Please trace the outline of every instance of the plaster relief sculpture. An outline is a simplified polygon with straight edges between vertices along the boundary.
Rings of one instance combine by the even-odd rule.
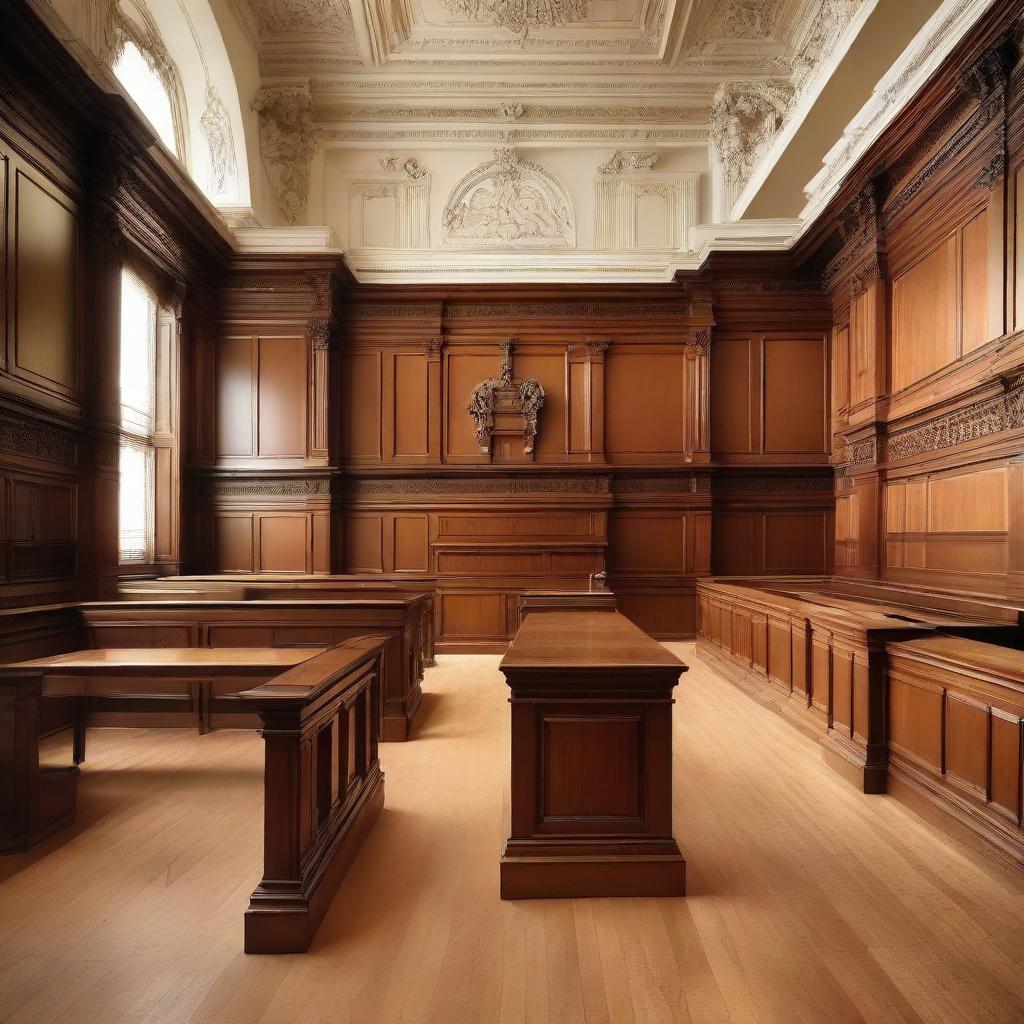
[[[492,456],[495,436],[521,433],[523,444],[523,454],[533,457],[539,417],[545,398],[543,386],[534,379],[513,380],[511,362],[514,338],[502,344],[502,362],[499,376],[481,381],[472,391],[466,408],[475,421],[474,436],[483,454]]]
[[[295,224],[304,218],[308,201],[310,164],[316,147],[316,138],[311,116],[309,93],[301,87],[295,86],[261,88],[251,106],[259,114],[261,148],[264,161],[277,202],[287,223]]]
[[[200,118],[200,124],[208,145],[210,155],[211,193],[215,198],[235,192],[237,176],[233,136],[228,111],[214,86],[210,85],[207,90],[206,107]]]
[[[726,179],[732,185],[740,187],[749,179],[758,160],[781,127],[790,109],[793,97],[793,88],[790,84],[769,80],[723,83],[716,92],[710,128],[711,139],[721,161]]]
[[[496,247],[505,248],[544,247],[572,247],[575,243],[575,224],[570,200],[563,186],[551,172],[538,164],[521,160],[515,150],[507,147],[495,150],[495,159],[479,166],[458,183],[447,200],[442,219],[444,245],[455,247]]]
[[[510,3],[505,0],[442,0],[444,6],[453,16],[507,30],[517,35],[526,36],[530,29],[544,28],[549,29],[564,25],[576,24],[589,20],[591,15],[590,0],[516,0]]]

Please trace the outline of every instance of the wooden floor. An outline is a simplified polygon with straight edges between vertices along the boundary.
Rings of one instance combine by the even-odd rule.
[[[242,913],[260,871],[262,743],[254,733],[93,730],[81,791],[81,826],[29,855],[0,859],[0,1021],[33,1024],[352,1022],[436,1022],[442,1024],[700,1021],[795,1024],[799,1022],[1015,1022],[1024,1020],[1024,879],[1001,863],[940,834],[891,798],[863,796],[822,765],[818,747],[697,663],[692,645],[671,645],[695,668],[683,679],[676,708],[676,834],[688,862],[688,898],[502,902],[497,897],[508,757],[508,704],[495,657],[446,656],[428,673],[422,725],[411,743],[384,746],[387,807],[307,955],[248,958],[241,953]]]

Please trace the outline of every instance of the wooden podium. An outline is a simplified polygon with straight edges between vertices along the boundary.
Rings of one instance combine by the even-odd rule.
[[[685,895],[685,862],[673,837],[671,786],[672,756],[672,691],[687,666],[621,614],[603,610],[529,614],[500,665],[511,691],[511,830],[500,865],[501,898]]]

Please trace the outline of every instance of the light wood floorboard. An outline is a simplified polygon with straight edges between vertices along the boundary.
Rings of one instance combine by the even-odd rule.
[[[203,737],[181,730],[93,730],[81,787],[79,825],[27,855],[0,859],[0,1020],[12,1024],[322,1024],[658,1024],[663,1021],[714,1024],[913,1024],[1024,1021],[1024,878],[1004,861],[943,834],[891,798],[863,796],[823,765],[816,745],[700,664],[691,645],[670,645],[694,667],[679,686],[675,715],[675,824],[688,865],[688,898],[503,902],[498,899],[498,864],[508,800],[508,704],[495,656],[443,656],[428,674],[422,723],[411,742],[383,746],[387,805],[308,955],[248,958],[240,952],[242,915],[261,864],[262,743],[254,733],[222,730]]]

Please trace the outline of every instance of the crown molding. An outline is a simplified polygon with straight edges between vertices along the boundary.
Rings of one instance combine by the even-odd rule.
[[[806,204],[800,215],[803,234],[817,219],[837,192],[845,179],[899,113],[913,98],[971,29],[992,6],[995,0],[945,0],[876,86],[870,98],[848,124],[839,140],[826,155],[821,169],[805,188]]]

